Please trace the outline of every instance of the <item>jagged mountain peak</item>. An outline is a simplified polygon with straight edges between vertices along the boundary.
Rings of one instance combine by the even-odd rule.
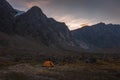
[[[46,21],[47,16],[46,16],[40,8],[36,6],[31,7],[27,12],[26,12],[22,14],[17,16],[17,18],[23,16],[21,17],[27,19],[28,17],[30,21],[31,18],[32,20],[36,21],[37,20],[41,20]],[[34,20],[34,19],[35,19],[36,20]]]
[[[98,23],[92,26],[97,26],[101,27],[106,26],[106,24],[102,22]]]
[[[44,14],[42,10],[37,6],[34,6],[30,8],[27,12],[27,13],[38,14]]]
[[[43,11],[37,6],[33,6],[33,7],[30,8],[32,9],[39,10]]]

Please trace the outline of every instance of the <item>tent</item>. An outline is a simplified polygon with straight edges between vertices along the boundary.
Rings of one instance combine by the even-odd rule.
[[[54,65],[52,61],[45,61],[42,66],[45,67],[54,67]]]

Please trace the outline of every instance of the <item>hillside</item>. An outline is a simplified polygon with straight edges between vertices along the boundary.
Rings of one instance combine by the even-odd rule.
[[[75,30],[72,31],[72,33],[75,39],[76,38],[78,40],[83,40],[81,41],[88,43],[89,45],[89,43],[97,47],[104,49],[115,49],[120,48],[120,25],[108,24],[102,23],[101,23],[94,25],[90,26],[86,26],[82,28]]]

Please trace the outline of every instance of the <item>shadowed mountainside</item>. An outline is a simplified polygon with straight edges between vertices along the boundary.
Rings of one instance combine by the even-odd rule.
[[[1,0],[0,7],[1,8],[0,15],[1,13],[0,18],[0,31],[2,32],[9,33],[13,35],[17,35],[25,37],[29,37],[35,39],[40,42],[47,46],[49,46],[54,47],[52,46],[58,47],[56,46],[60,47],[61,45],[61,47],[66,46],[74,46],[76,45],[67,26],[63,23],[58,22],[51,18],[47,18],[47,17],[42,11],[39,7],[35,6],[33,7],[25,13],[24,13],[20,15],[16,16],[17,13],[16,10],[13,9],[6,0]]]
[[[116,49],[118,48],[119,50],[120,46],[120,25],[108,24],[101,23],[91,26],[86,26],[82,28],[75,30],[72,31],[72,34],[74,37],[75,38],[78,40],[85,42],[89,44],[89,43],[94,45],[100,48],[105,49]]]
[[[64,45],[75,46],[74,42],[73,42],[71,34],[68,28],[65,24],[66,23],[62,23],[58,22],[51,18],[47,18],[47,17],[42,11],[39,7],[33,6],[35,7],[33,7],[25,13],[22,14],[16,17],[16,28],[15,30],[17,34],[24,36],[29,36],[40,39],[41,42],[49,46],[59,45],[59,46],[61,45],[62,46]]]
[[[80,47],[79,48],[78,46],[79,50],[74,48],[77,48],[77,44],[76,43],[72,37],[71,33],[67,26],[66,27],[65,23],[58,22],[52,18],[48,18],[42,11],[39,7],[35,6],[30,9],[26,12],[23,13],[19,15],[15,15],[20,11],[14,9],[6,0],[1,0],[0,3],[0,41],[0,53],[1,57],[6,56],[10,58],[10,59],[14,59],[16,57],[25,58],[29,57],[30,59],[39,54],[45,54],[60,53],[64,54],[65,51],[65,54],[68,50],[68,52],[72,51],[81,50],[85,50]]]
[[[10,6],[8,2],[5,1],[7,0],[0,0],[0,31],[4,32],[8,32],[6,33],[10,32],[8,33],[12,32],[13,27],[14,23],[14,16],[16,13],[16,11],[12,8],[11,4]]]

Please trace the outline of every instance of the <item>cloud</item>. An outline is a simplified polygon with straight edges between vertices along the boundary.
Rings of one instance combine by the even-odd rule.
[[[55,19],[61,22],[65,22],[68,27],[69,27],[70,30],[76,29],[81,27],[83,27],[82,25],[83,25],[83,23],[87,25],[91,25],[92,22],[89,21],[88,19],[80,18],[79,19],[76,19],[74,16],[71,15],[62,15],[62,16],[58,16],[56,15],[56,16],[54,16]],[[92,21],[92,20],[91,21]]]
[[[59,21],[65,22],[69,27],[71,29],[75,29],[81,27],[80,25],[83,24],[90,24],[88,25],[95,24],[101,22],[112,23],[119,24],[120,22],[120,9],[119,9],[120,7],[119,2],[120,4],[120,0],[8,0],[13,6],[14,7],[21,10],[25,10],[25,11],[29,9],[31,7],[35,5],[40,7],[43,11],[48,17],[52,17]]]
[[[43,8],[44,7],[48,4],[49,4],[51,0],[8,0],[13,6],[14,7],[18,9],[26,11],[27,10],[33,6],[38,6]]]

